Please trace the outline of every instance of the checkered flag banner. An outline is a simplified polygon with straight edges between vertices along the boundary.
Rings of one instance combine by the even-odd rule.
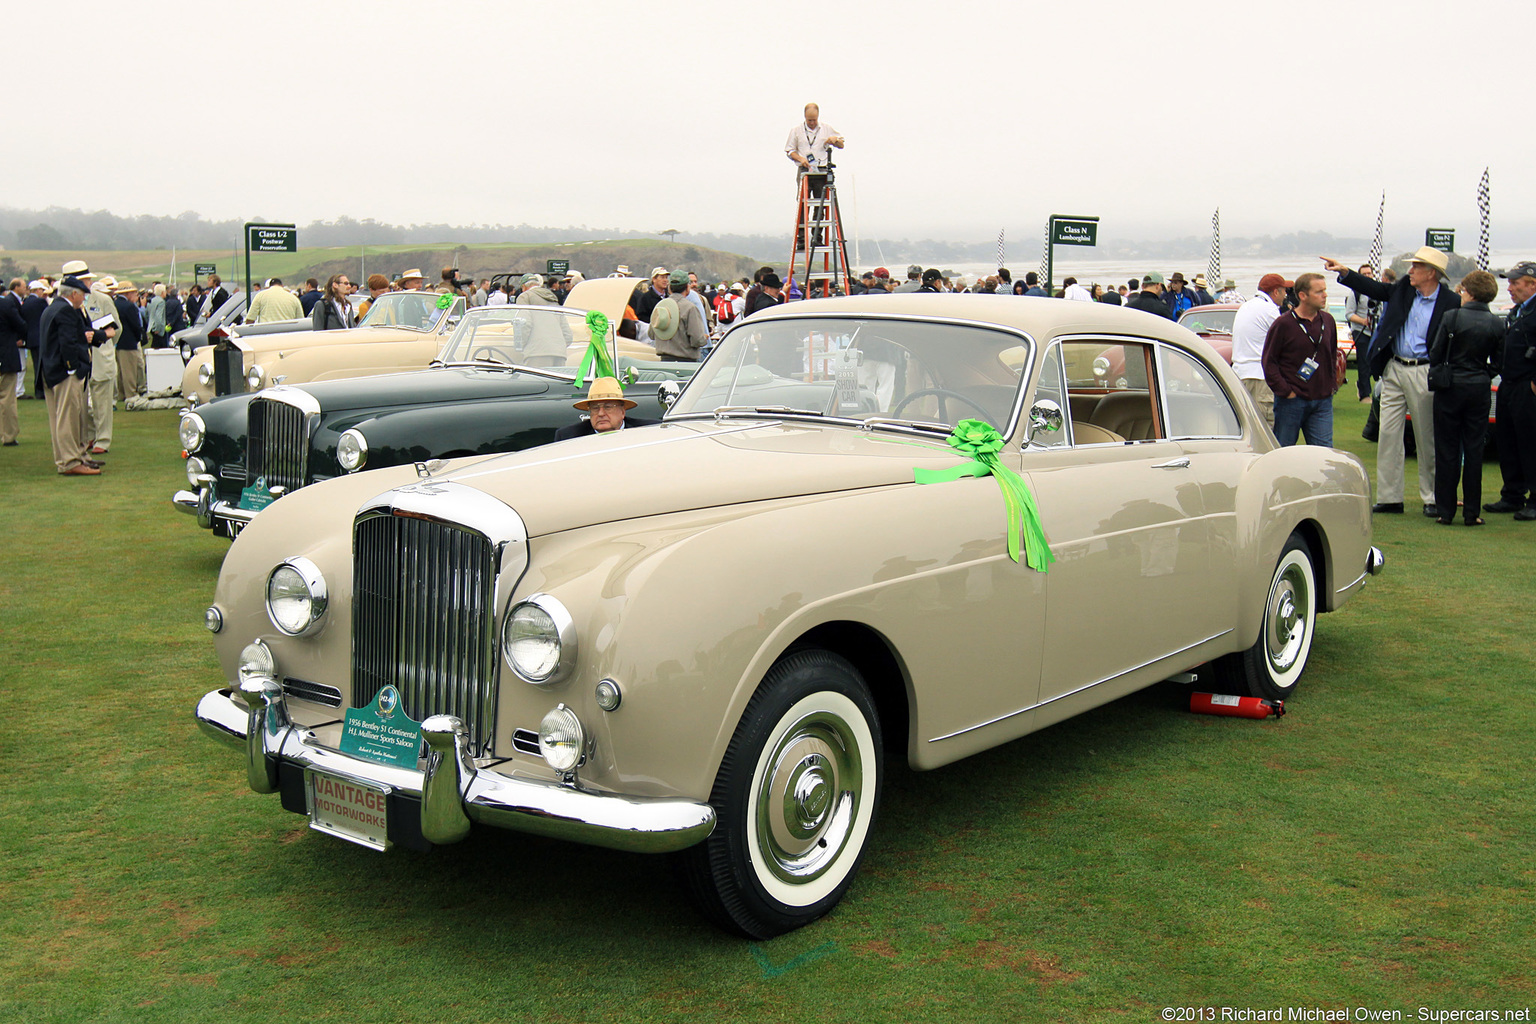
[[[1038,273],[1041,287],[1048,289],[1050,284],[1048,274],[1050,246],[1050,220],[1047,219],[1044,231],[1044,244]]]
[[[997,238],[996,268],[1002,268],[1006,266],[1004,236],[1004,229],[1000,229]]]
[[[1385,195],[1383,190],[1379,207],[1375,234],[1367,261],[1374,271],[1375,275],[1379,280],[1382,269],[1384,209]]]
[[[1212,223],[1212,233],[1207,272],[1208,289],[1213,295],[1222,290],[1221,263],[1221,248],[1219,210],[1219,206],[1213,214]]]
[[[1487,271],[1489,263],[1489,243],[1490,235],[1489,170],[1485,167],[1478,189],[1477,197],[1480,227],[1476,263],[1478,269]]]

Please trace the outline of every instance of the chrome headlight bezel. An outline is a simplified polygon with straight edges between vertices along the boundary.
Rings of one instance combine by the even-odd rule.
[[[183,449],[190,453],[198,451],[206,439],[206,425],[201,416],[194,412],[188,411],[183,413],[179,420],[178,427],[178,436]]]
[[[317,632],[323,623],[328,603],[328,593],[324,576],[316,565],[305,557],[294,557],[286,560],[273,568],[266,579],[265,603],[269,618],[276,629],[289,636],[307,636]],[[304,615],[280,616],[274,606],[273,587],[281,573],[287,581],[296,576],[303,593]],[[296,595],[291,590],[279,598],[285,600]]]
[[[338,463],[344,471],[349,473],[357,471],[366,465],[369,449],[365,435],[354,427],[342,432],[338,439],[336,451]]]
[[[254,364],[246,371],[245,380],[248,390],[253,392],[261,390],[265,376],[265,369],[259,364]]]
[[[200,365],[197,371],[197,380],[200,385],[207,387],[212,386],[214,379],[214,368],[211,361]]]
[[[561,602],[552,596],[540,593],[510,605],[503,619],[502,630],[502,650],[504,661],[518,678],[535,685],[551,685],[568,677],[575,668],[577,639],[573,618]],[[546,647],[541,654],[528,641],[554,645],[553,658]],[[515,630],[524,630],[531,626],[534,630],[513,635]],[[531,648],[537,657],[527,656]]]

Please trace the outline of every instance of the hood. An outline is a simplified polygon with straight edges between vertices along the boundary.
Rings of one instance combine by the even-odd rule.
[[[627,429],[615,434],[588,436],[526,451],[480,460],[437,476],[488,492],[517,511],[533,537],[614,521],[736,504],[911,483],[915,466],[938,469],[958,464],[959,456],[941,439],[930,442],[917,438],[865,432],[857,428],[756,421],[686,421]]]
[[[318,401],[322,410],[332,412],[362,409],[391,411],[408,406],[445,405],[486,400],[540,396],[567,397],[572,403],[581,397],[570,383],[524,372],[464,367],[441,367],[435,369],[306,383],[300,386]],[[573,420],[578,414],[572,409]]]
[[[436,337],[441,341],[443,336],[399,327],[369,327],[344,330],[314,331],[301,330],[268,334],[236,335],[232,340],[233,344],[244,352],[256,355],[275,353],[282,355],[304,348],[321,345],[336,345],[408,341],[419,341]]]

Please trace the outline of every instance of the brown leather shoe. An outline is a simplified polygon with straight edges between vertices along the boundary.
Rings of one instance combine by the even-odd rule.
[[[61,475],[101,475],[101,469],[91,466],[85,465],[78,465],[63,471]]]
[[[104,455],[108,453],[107,449],[98,446],[94,446],[89,449],[89,454],[94,455]]]

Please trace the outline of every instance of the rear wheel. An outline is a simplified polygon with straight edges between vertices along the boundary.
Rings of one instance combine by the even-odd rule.
[[[1268,589],[1260,633],[1252,648],[1220,658],[1216,664],[1218,680],[1229,692],[1273,700],[1283,700],[1290,697],[1305,670],[1313,640],[1317,608],[1316,576],[1308,547],[1298,533],[1292,533],[1282,551]]]
[[[681,854],[683,875],[706,915],[725,928],[751,938],[767,938],[807,924],[832,910],[851,883],[861,859],[877,807],[883,776],[882,738],[874,704],[858,672],[845,659],[823,650],[794,652],[772,668],[747,707],[723,759],[710,799],[719,817],[711,838]]]

